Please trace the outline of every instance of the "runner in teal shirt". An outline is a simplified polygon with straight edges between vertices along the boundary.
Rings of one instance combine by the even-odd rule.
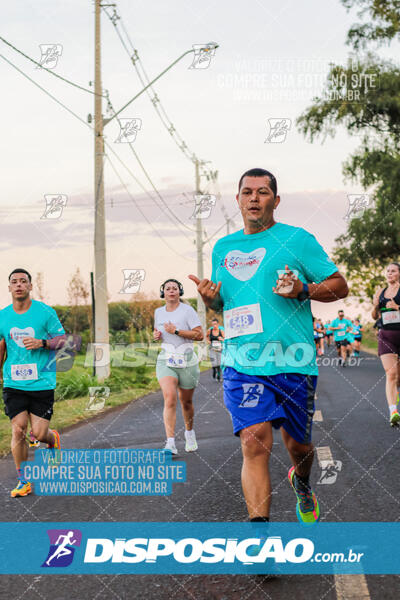
[[[340,359],[340,365],[345,368],[346,365],[347,351],[347,347],[349,343],[347,337],[347,329],[352,327],[352,322],[344,317],[344,313],[343,310],[338,310],[338,318],[334,319],[331,323],[331,328],[334,334],[334,339],[337,349],[338,355]]]
[[[18,476],[18,484],[11,492],[11,497],[28,496],[32,491],[30,482],[26,480],[21,469],[21,464],[28,459],[26,437],[29,421],[31,426],[31,433],[33,440],[46,443],[51,452],[48,464],[59,465],[61,458],[59,432],[48,427],[53,412],[54,392],[56,385],[56,371],[47,368],[51,348],[58,347],[58,343],[64,343],[65,333],[54,309],[41,302],[30,299],[30,293],[32,289],[31,276],[25,269],[17,268],[9,276],[9,290],[12,296],[13,303],[0,311],[0,366],[3,362],[5,351],[7,358],[3,368],[3,398],[5,411],[11,422],[12,431],[11,448]]]
[[[272,450],[273,428],[281,428],[281,435],[291,459],[288,478],[297,498],[296,510],[299,521],[310,526],[320,518],[319,505],[309,479],[313,458],[311,436],[317,371],[310,300],[332,302],[347,295],[348,289],[345,281],[314,236],[303,229],[276,222],[273,213],[280,203],[275,176],[267,170],[255,168],[245,172],[240,179],[236,199],[243,218],[244,229],[219,240],[213,248],[211,281],[190,275],[207,306],[224,314],[225,339],[224,346],[224,401],[232,419],[234,433],[240,437],[243,455],[242,484],[250,519],[262,523],[268,522],[271,496],[268,462]]]

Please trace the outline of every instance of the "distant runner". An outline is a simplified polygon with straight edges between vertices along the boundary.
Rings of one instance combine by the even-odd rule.
[[[221,378],[221,363],[222,345],[224,338],[224,329],[219,324],[218,319],[214,318],[212,321],[212,326],[208,329],[207,334],[207,339],[210,344],[210,359],[212,366],[212,374],[213,378],[220,382]]]
[[[374,295],[372,317],[375,319],[381,318],[381,327],[378,331],[378,351],[386,376],[386,398],[388,403],[390,414],[390,426],[399,426],[400,420],[400,416],[397,406],[398,401],[399,369],[400,343],[400,264],[393,262],[388,265],[385,272],[387,284],[384,288],[378,289]]]
[[[348,319],[350,323],[348,330],[346,332],[346,339],[348,343],[346,347],[347,358],[354,356],[354,337],[355,331],[353,331],[353,326],[354,328],[353,322],[349,319]],[[349,361],[349,366],[351,363],[351,361]]]
[[[273,442],[272,427],[279,428],[293,465],[289,470],[288,479],[296,495],[296,509],[298,520],[310,526],[319,519],[320,509],[309,479],[314,454],[311,435],[317,372],[310,299],[330,302],[346,296],[348,291],[346,282],[313,235],[300,228],[274,221],[274,211],[280,203],[275,176],[263,169],[251,169],[240,178],[237,199],[245,228],[220,239],[213,248],[211,280],[190,276],[207,306],[224,312],[225,339],[222,363],[224,367],[224,400],[232,418],[234,433],[240,437],[243,455],[242,486],[251,522],[269,522],[271,491],[269,460]]]
[[[317,334],[318,337],[317,352],[320,356],[324,355],[324,340],[325,332],[324,327],[321,320],[320,319],[316,319],[315,323],[315,327]]]
[[[362,334],[363,328],[359,319],[355,319],[353,323],[354,345],[354,356],[359,357],[360,355],[360,350],[362,338]]]
[[[347,319],[345,318],[343,310],[338,310],[338,318],[334,319],[331,323],[331,329],[334,333],[334,339],[340,360],[341,367],[346,367],[347,348],[348,342],[346,335],[348,329],[352,328],[352,323]]]
[[[327,321],[324,326],[325,331],[325,335],[327,343],[327,346],[330,347],[332,340],[333,335],[333,331],[331,329],[331,321]]]

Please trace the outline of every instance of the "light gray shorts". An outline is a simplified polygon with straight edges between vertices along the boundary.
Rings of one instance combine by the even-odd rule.
[[[166,361],[158,359],[156,366],[156,375],[158,380],[166,376],[171,376],[178,379],[178,387],[184,389],[194,389],[198,384],[200,373],[199,365],[198,364],[181,368],[177,367],[167,366]]]

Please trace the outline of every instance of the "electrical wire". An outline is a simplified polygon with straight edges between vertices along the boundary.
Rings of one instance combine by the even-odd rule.
[[[194,235],[195,231],[185,223],[172,211],[155,185],[133,146],[133,144],[129,142],[128,144],[133,154],[145,176],[154,191],[161,202],[175,220],[187,229]],[[107,95],[108,106],[112,114],[115,114],[115,110],[112,104],[108,94]],[[123,127],[118,116],[116,118],[121,128]],[[156,203],[157,206],[166,214],[162,206]],[[150,194],[149,196],[154,200],[154,199]],[[136,176],[135,179],[137,181]]]
[[[153,87],[154,86],[150,86],[151,94],[149,90],[145,90],[162,122],[176,144],[187,158],[194,163],[199,162],[203,175],[208,179],[215,178],[215,174],[210,170],[204,169],[204,161],[200,161],[194,152],[190,150],[186,143],[173,124]],[[121,17],[118,14],[114,5],[112,15],[108,12],[107,7],[103,7],[104,12],[108,17],[113,25],[118,36],[133,65],[141,83],[144,87],[150,83],[150,79],[148,76],[143,64],[126,28]],[[132,51],[130,51],[121,34],[117,24],[119,21]],[[142,74],[137,66],[140,65]]]
[[[126,184],[122,179],[108,155],[106,155],[109,162],[114,172],[118,178],[121,184],[124,188],[129,197],[134,204],[137,209],[154,231],[157,236],[167,245],[169,249],[173,251],[179,257],[192,262],[194,260],[177,252],[161,235],[153,224],[148,218],[144,212],[142,211],[140,206],[130,192]]]
[[[221,197],[219,186],[217,181],[216,172],[204,168],[204,161],[198,161],[194,152],[190,151],[186,143],[177,130],[168,115],[152,85],[146,92],[163,124],[185,156],[193,162],[199,162],[201,170],[201,174],[207,178],[207,181],[212,181],[217,187],[217,198]],[[103,9],[113,25],[119,39],[123,47],[128,55],[142,85],[144,87],[149,84],[150,79],[145,69],[138,52],[134,45],[121,17],[119,16],[114,6],[112,15],[108,12],[107,7],[103,7]],[[119,20],[127,41],[126,43],[117,25]],[[210,244],[210,239],[218,233],[222,227],[221,227],[204,241]],[[155,189],[144,168],[143,171],[150,184]],[[233,220],[224,215],[224,219]],[[131,149],[135,155],[135,151],[131,145]],[[127,47],[127,42],[130,46],[131,50]],[[139,157],[135,156],[136,157],[140,165]],[[142,73],[140,71],[138,65],[140,66]]]
[[[52,98],[52,99],[80,121],[93,130],[93,128],[89,124],[73,111],[70,109],[49,92],[20,69],[15,65],[7,58],[0,54],[0,57],[32,83],[47,95]]]
[[[20,69],[4,56],[0,54],[0,58],[1,58],[42,91],[53,100],[76,118],[91,130],[93,131],[93,129],[88,123],[49,92]],[[144,191],[148,193],[138,180],[115,152],[109,144],[106,141],[105,143],[114,154],[121,163],[141,186]],[[185,258],[174,250],[164,239],[159,232],[156,232],[158,236],[163,240],[165,244],[179,256]],[[147,221],[147,218],[138,205],[138,209],[142,214]],[[109,156],[108,159],[111,163]],[[186,256],[186,260],[189,260]]]
[[[77,84],[68,79],[45,67],[36,61],[20,50],[0,35],[0,40],[2,41],[11,48],[18,53],[42,69],[61,80],[76,88],[96,96],[101,95],[99,96],[105,97],[101,94],[98,94],[95,92]]]

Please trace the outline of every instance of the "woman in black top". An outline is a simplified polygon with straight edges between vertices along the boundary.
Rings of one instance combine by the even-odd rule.
[[[386,375],[386,396],[390,412],[390,422],[391,426],[399,426],[400,422],[400,415],[397,408],[399,398],[397,389],[400,384],[399,362],[400,352],[400,264],[396,263],[390,263],[386,270],[386,274],[387,286],[377,290],[372,301],[374,306],[372,316],[375,319],[381,318],[382,325],[378,332],[378,355],[380,356]]]
[[[221,380],[221,361],[222,343],[224,339],[224,334],[223,330],[219,325],[218,319],[214,318],[212,321],[212,327],[210,327],[207,333],[207,338],[211,346],[210,351],[210,360],[212,365],[213,371],[213,379]]]

